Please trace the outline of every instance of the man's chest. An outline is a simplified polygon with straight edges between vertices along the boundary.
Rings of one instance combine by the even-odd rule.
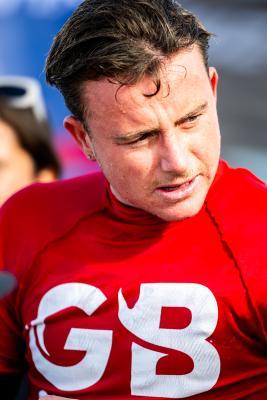
[[[27,345],[27,358],[30,365],[30,373],[35,379],[35,390],[44,390],[52,394],[63,394],[75,397],[105,399],[111,393],[126,400],[136,396],[143,398],[189,398],[194,395],[203,395],[205,399],[217,388],[219,397],[224,386],[229,386],[251,377],[261,371],[265,360],[255,353],[257,327],[253,320],[247,295],[238,271],[216,236],[210,235],[209,240],[203,239],[180,242],[173,237],[150,243],[128,243],[128,247],[100,241],[88,241],[84,236],[75,244],[71,241],[53,246],[40,256],[31,275],[27,277],[28,282],[21,306],[23,322],[26,328],[24,334]]]

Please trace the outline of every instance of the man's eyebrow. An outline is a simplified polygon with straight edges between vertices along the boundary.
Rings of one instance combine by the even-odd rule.
[[[151,135],[159,132],[160,128],[150,128],[139,131],[125,133],[123,134],[116,134],[113,138],[114,142],[118,144],[122,144],[127,142],[134,141],[145,135]],[[207,108],[209,102],[205,102],[186,114],[182,117],[175,121],[175,126],[177,126],[181,124],[187,120],[187,118],[203,111]]]
[[[208,102],[204,102],[206,103],[201,104],[191,111],[187,113],[182,117],[178,119],[175,123],[175,126],[177,126],[185,122],[188,118],[197,114],[201,112],[206,110],[208,106]]]

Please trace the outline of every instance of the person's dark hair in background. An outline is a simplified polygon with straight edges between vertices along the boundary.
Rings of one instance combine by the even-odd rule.
[[[36,173],[48,168],[54,171],[56,177],[59,177],[60,173],[60,164],[51,143],[51,133],[49,125],[47,121],[38,121],[35,116],[31,108],[25,109],[16,109],[7,105],[4,101],[1,101],[1,94],[0,97],[0,119],[13,128],[17,134],[17,138],[22,148],[28,152],[32,158],[34,162]]]
[[[30,97],[30,101],[26,99],[27,91],[32,90],[32,87],[40,89],[38,83],[31,78],[17,77],[0,77],[0,141],[1,145],[0,156],[0,176],[1,180],[0,199],[0,205],[13,193],[27,184],[37,181],[42,182],[49,181],[58,178],[60,174],[60,165],[52,144],[52,135],[41,95],[41,91],[37,90],[34,95]],[[19,157],[30,165],[30,171],[24,172],[19,161]]]
[[[129,8],[129,0],[85,0],[77,9],[56,37],[47,60],[46,75],[48,83],[57,87],[63,94],[66,104],[75,117],[85,123],[85,114],[89,111],[84,109],[82,97],[82,83],[89,80],[98,80],[105,77],[122,84],[135,84],[145,76],[152,76],[155,82],[155,95],[160,89],[159,71],[164,60],[182,50],[189,48],[196,43],[201,51],[205,65],[208,67],[208,43],[211,35],[194,15],[183,8],[174,0],[157,1],[153,0],[132,0]]]

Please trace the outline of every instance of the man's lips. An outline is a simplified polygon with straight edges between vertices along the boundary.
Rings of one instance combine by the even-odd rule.
[[[157,193],[163,198],[172,202],[180,201],[186,199],[186,198],[191,196],[197,188],[200,183],[200,175],[196,175],[195,177],[186,181],[179,183],[174,183],[165,185],[161,185],[156,188],[156,193]]]
[[[190,185],[196,177],[195,177],[191,179],[181,183],[165,185],[160,186],[156,189],[162,190],[171,191],[181,188],[184,188]]]
[[[191,184],[196,177],[197,175],[192,178],[182,182],[174,183],[163,185],[158,186],[157,189],[166,190],[170,190],[168,191],[179,189],[177,188],[182,188],[187,186]]]

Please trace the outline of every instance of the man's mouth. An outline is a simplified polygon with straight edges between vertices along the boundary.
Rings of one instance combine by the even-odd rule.
[[[173,184],[171,185],[161,186],[157,189],[159,189],[167,191],[172,191],[176,190],[180,188],[180,189],[188,187],[192,182],[194,178],[192,179],[180,184]]]
[[[175,201],[179,201],[191,196],[198,185],[200,175],[196,175],[195,177],[183,182],[164,185],[157,187],[156,192],[161,195],[167,199]]]

